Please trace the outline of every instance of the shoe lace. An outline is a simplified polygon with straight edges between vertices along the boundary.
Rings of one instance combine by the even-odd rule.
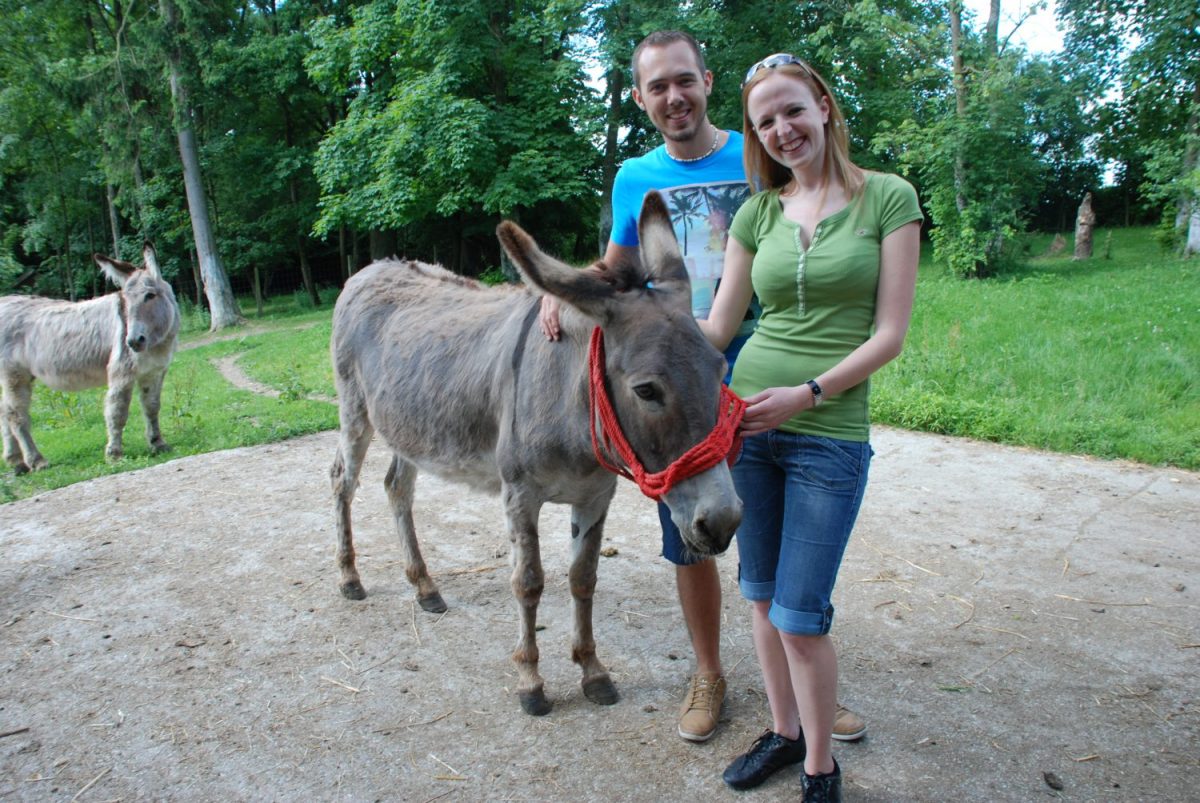
[[[691,686],[688,706],[689,710],[694,709],[707,709],[711,707],[711,702],[715,685],[713,681],[703,677],[696,677]]]

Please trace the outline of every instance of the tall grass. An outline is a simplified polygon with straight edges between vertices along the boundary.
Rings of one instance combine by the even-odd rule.
[[[1000,279],[965,281],[948,277],[925,258],[922,263],[913,322],[903,355],[873,379],[873,418],[897,426],[1060,451],[1199,469],[1200,461],[1200,261],[1175,258],[1161,253],[1149,229],[1113,231],[1110,259],[1101,255],[1107,234],[1097,232],[1097,257],[1074,263],[1068,254],[1034,258],[1014,274]],[[1032,253],[1042,253],[1050,242],[1048,237],[1033,240]]]
[[[1026,266],[1008,277],[978,281],[950,278],[924,257],[921,267],[913,323],[903,355],[873,377],[873,419],[894,426],[1066,452],[1200,470],[1200,260],[1183,260],[1162,254],[1149,229],[1113,231],[1110,257],[1072,263],[1069,255],[1032,258]],[[337,427],[336,405],[319,399],[335,394],[328,352],[333,294],[327,291],[314,311],[306,295],[273,299],[248,327],[210,337],[202,310],[186,309],[189,324],[164,388],[161,428],[175,451],[165,456],[148,455],[136,396],[125,438],[126,458],[116,466],[104,463],[103,388],[71,395],[36,386],[33,411],[36,439],[53,467],[22,478],[0,469],[0,503],[97,476],[142,467],[185,455],[269,442]],[[237,354],[240,369],[281,393],[276,399],[233,388],[218,372],[213,361]],[[1031,253],[1045,252],[1049,237],[1033,239]],[[1097,253],[1102,254],[1106,232],[1097,233]],[[253,310],[253,299],[239,299],[243,310]]]

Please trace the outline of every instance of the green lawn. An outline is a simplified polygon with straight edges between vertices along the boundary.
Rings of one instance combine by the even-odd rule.
[[[1069,255],[1035,258],[1015,276],[971,282],[950,278],[925,258],[922,263],[913,322],[903,355],[873,379],[873,416],[876,421],[912,429],[966,436],[1057,451],[1200,469],[1200,261],[1167,257],[1154,245],[1150,229],[1113,231],[1110,257],[1074,263]],[[1045,252],[1051,238],[1034,238],[1032,254]],[[1107,233],[1099,232],[1096,238],[1099,255]]]
[[[1113,231],[1110,258],[1102,257],[1106,232],[1097,233],[1097,258],[1076,264],[1067,256],[1035,257],[1016,275],[983,281],[953,279],[923,257],[912,328],[903,355],[873,378],[873,418],[883,424],[1065,452],[1200,470],[1200,260],[1182,260],[1162,254],[1148,229]],[[33,412],[36,438],[52,468],[23,478],[0,469],[0,503],[101,475],[134,469],[186,455],[274,441],[337,427],[336,405],[311,398],[334,396],[328,350],[333,292],[326,292],[320,309],[312,310],[299,295],[275,299],[245,329],[223,332],[212,343],[202,315],[188,309],[180,348],[166,381],[160,425],[174,452],[156,457],[148,455],[136,396],[125,438],[126,458],[115,466],[104,462],[103,388],[70,395],[36,387]],[[249,376],[280,391],[278,399],[232,388],[214,367],[213,360],[233,355]],[[1031,254],[1044,253],[1051,238],[1033,238]],[[243,310],[253,310],[252,300],[240,299]]]

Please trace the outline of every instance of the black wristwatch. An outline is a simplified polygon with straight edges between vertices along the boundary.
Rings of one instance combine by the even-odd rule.
[[[806,383],[811,389],[813,400],[813,408],[818,406],[824,401],[823,391],[821,387],[814,378],[813,380],[808,380]]]

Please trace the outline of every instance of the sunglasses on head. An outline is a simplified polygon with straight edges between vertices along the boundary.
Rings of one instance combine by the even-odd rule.
[[[767,57],[751,66],[744,77],[742,84],[743,89],[758,71],[765,69],[770,69],[785,65],[797,65],[809,72],[810,69],[807,64],[802,60],[792,55],[785,53],[778,53]]]

